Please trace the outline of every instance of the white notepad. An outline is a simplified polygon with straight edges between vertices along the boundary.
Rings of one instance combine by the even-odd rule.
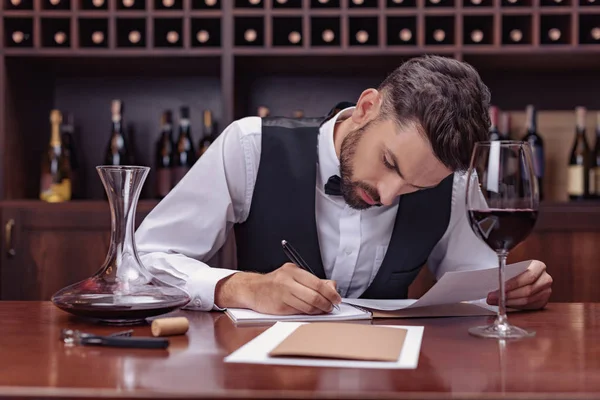
[[[333,309],[332,313],[315,315],[302,314],[286,315],[272,315],[259,313],[248,309],[230,308],[225,311],[228,315],[236,324],[263,323],[282,321],[300,321],[304,322],[325,321],[337,321],[360,320],[366,320],[371,319],[371,313],[359,307],[343,303],[340,303],[340,311]]]

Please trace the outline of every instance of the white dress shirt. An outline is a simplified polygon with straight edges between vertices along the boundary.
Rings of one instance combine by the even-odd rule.
[[[246,117],[230,124],[178,184],[145,218],[136,233],[136,244],[142,261],[149,270],[160,278],[185,289],[193,299],[186,308],[202,310],[219,309],[214,304],[214,291],[218,281],[235,272],[235,269],[211,267],[205,263],[220,249],[233,225],[245,221],[249,215],[261,152],[261,119],[257,117]],[[390,206],[374,207],[361,211],[350,208],[340,196],[329,196],[324,193],[324,184],[331,175],[339,174],[339,161],[334,149],[333,134],[335,123],[348,116],[352,109],[345,109],[321,126],[318,141],[318,163],[316,185],[316,225],[324,270],[327,278],[336,281],[342,297],[359,297],[370,285],[383,261],[392,232],[397,210],[397,201]],[[437,278],[449,271],[493,267],[497,265],[497,255],[475,236],[468,223],[465,206],[465,174],[455,174],[453,186],[451,217],[447,230],[430,255],[427,265]]]

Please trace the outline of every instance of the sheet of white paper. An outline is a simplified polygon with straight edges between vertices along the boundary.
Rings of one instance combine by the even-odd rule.
[[[230,308],[226,311],[235,322],[240,324],[247,323],[260,323],[280,321],[332,321],[370,319],[370,314],[347,304],[341,303],[339,311],[334,309],[331,313],[314,315],[303,314],[293,315],[273,315],[260,313],[252,310],[246,309]]]
[[[489,292],[494,291],[498,289],[498,267],[486,269],[462,271],[454,271],[445,273],[439,281],[426,293],[419,300],[391,300],[369,299],[342,299],[346,303],[373,309],[388,311],[444,304],[452,304],[467,301],[473,301],[486,298]],[[506,266],[505,271],[505,281],[509,280],[525,271],[531,262],[531,260],[512,264]]]
[[[324,367],[354,368],[389,369],[417,369],[418,362],[424,327],[420,326],[389,326],[395,328],[403,328],[408,330],[399,359],[395,362],[386,362],[307,358],[281,357],[271,357],[267,354],[278,345],[297,328],[307,322],[277,322],[273,326],[225,358],[224,362],[233,363],[268,364],[281,365]]]

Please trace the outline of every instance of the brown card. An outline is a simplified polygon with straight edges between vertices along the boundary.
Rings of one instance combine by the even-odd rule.
[[[374,326],[368,325],[341,323],[324,323],[320,322],[304,324],[300,326],[273,350],[268,355],[273,356],[287,356],[344,359],[371,361],[397,361],[403,346],[407,331],[406,329]]]

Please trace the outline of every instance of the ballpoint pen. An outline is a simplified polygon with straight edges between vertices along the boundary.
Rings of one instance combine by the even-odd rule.
[[[288,258],[292,262],[301,268],[307,271],[316,276],[316,274],[309,266],[295,249],[291,245],[290,243],[285,240],[281,241],[284,252]],[[335,309],[339,311],[340,309],[338,305],[332,304]]]
[[[61,340],[66,344],[71,345],[120,347],[131,348],[147,348],[164,349],[168,347],[169,343],[168,339],[162,338],[135,337],[131,336],[132,331],[119,332],[111,335],[99,335],[82,332],[78,330],[68,329],[61,330]]]

